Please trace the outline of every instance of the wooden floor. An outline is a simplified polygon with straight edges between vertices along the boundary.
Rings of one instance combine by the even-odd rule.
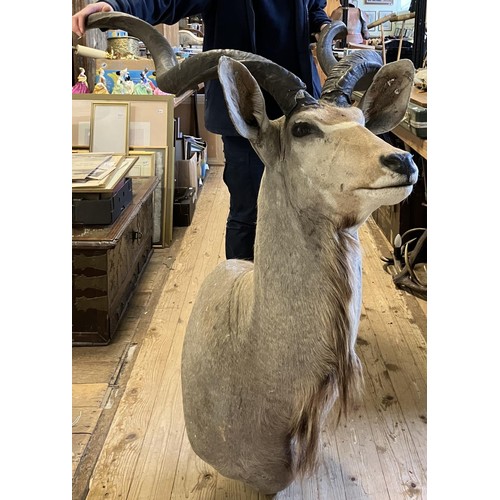
[[[155,500],[178,499],[261,499],[265,497],[221,476],[194,455],[185,434],[180,387],[180,358],[184,330],[198,289],[205,276],[224,256],[224,229],[228,205],[228,194],[222,179],[222,167],[212,167],[203,186],[192,225],[187,228],[175,228],[173,245],[166,249],[156,249],[116,335],[109,347],[73,347],[73,500],[94,499],[130,499]],[[426,303],[407,293],[396,289],[380,258],[389,254],[386,240],[371,218],[360,230],[364,256],[363,310],[357,350],[364,367],[366,385],[363,403],[335,430],[330,420],[322,433],[321,464],[314,476],[295,483],[275,497],[280,500],[426,499]]]

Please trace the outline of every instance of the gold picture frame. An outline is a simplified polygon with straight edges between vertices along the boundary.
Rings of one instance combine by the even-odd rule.
[[[129,146],[130,102],[93,102],[91,109],[90,132],[90,142],[89,151],[93,153],[106,153],[128,155]]]

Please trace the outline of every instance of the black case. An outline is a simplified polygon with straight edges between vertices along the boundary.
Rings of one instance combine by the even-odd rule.
[[[106,193],[73,193],[72,206],[72,221],[74,225],[84,224],[87,225],[106,225],[111,224],[116,221],[122,212],[128,207],[132,200],[132,178],[125,178],[114,192],[110,194]]]
[[[192,187],[184,187],[180,188],[174,188],[173,224],[174,226],[183,227],[191,224],[195,209],[196,203],[196,190]]]
[[[408,105],[407,111],[403,120],[400,125],[409,130],[418,137],[423,139],[427,138],[427,108],[418,105],[411,102]]]

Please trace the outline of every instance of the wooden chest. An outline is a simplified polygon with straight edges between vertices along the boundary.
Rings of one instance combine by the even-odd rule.
[[[134,178],[132,182],[133,198],[131,203],[113,224],[105,226],[73,226],[72,255],[72,327],[73,345],[104,345],[109,344],[126,309],[138,281],[153,251],[153,191],[159,181],[157,177]]]

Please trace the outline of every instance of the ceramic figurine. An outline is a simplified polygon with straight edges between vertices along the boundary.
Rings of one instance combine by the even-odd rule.
[[[127,92],[125,85],[125,79],[128,74],[127,68],[123,70],[119,70],[114,74],[110,75],[114,83],[114,85],[111,94],[126,94]]]
[[[151,76],[151,80],[153,87],[153,94],[156,95],[166,95],[167,93],[163,91],[157,86],[156,77],[156,71],[153,71],[153,72]]]
[[[135,86],[134,90],[134,94],[139,95],[152,95],[154,87],[151,81],[147,76],[147,67],[145,70],[141,71],[140,76],[140,80]]]
[[[104,69],[106,66],[105,62],[97,71],[98,75],[98,82],[95,84],[93,92],[95,94],[109,94],[106,84]]]
[[[81,67],[79,68],[80,72],[77,79],[77,83],[72,87],[72,93],[75,94],[79,94],[90,93],[84,68]]]
[[[126,67],[123,71],[123,84],[125,92],[123,93],[128,94],[132,94],[134,93],[135,85],[131,78],[127,68]]]

